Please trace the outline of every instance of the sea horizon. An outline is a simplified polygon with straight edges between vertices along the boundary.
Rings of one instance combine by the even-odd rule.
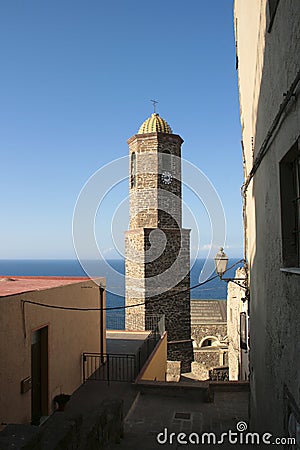
[[[88,259],[82,260],[82,263],[86,262],[90,262],[89,269],[90,273],[86,273],[79,260],[72,258],[6,258],[0,260],[0,276],[38,276],[95,277],[105,277],[108,294],[124,297],[125,293],[125,258],[113,258],[105,260]],[[214,280],[204,285],[191,290],[191,298],[196,299],[226,299],[227,295],[227,283],[216,277]],[[199,283],[200,274],[206,260],[205,258],[198,258],[193,261],[190,274],[191,279],[190,284],[191,288]],[[228,268],[237,262],[242,258],[229,258]],[[232,277],[238,265],[227,272],[227,277]],[[216,272],[212,272],[210,278],[214,276]]]
[[[123,329],[125,317],[124,309],[125,303],[125,259],[109,259],[105,261],[94,260],[82,260],[90,262],[89,267],[89,274],[86,273],[80,263],[77,259],[56,259],[0,259],[0,277],[36,276],[85,277],[104,277],[106,280],[106,297],[107,319],[107,327],[111,328],[110,323],[118,323],[118,328]],[[205,258],[195,259],[190,272],[191,300],[211,300],[213,299],[226,301],[227,295],[227,283],[219,279],[213,271],[210,278],[216,277],[202,286],[198,286],[200,274],[204,264]],[[237,258],[231,258],[228,263],[228,268],[240,260]],[[228,271],[227,276],[232,277],[238,265],[236,267]],[[111,310],[108,308],[117,308],[121,308]]]

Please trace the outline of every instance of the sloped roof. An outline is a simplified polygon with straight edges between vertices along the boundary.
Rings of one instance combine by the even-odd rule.
[[[227,321],[227,304],[226,300],[211,300],[209,299],[205,300],[201,299],[191,300],[191,324],[219,323],[223,323]]]
[[[19,294],[26,292],[43,290],[86,281],[90,281],[90,278],[86,277],[59,277],[17,276],[0,276],[0,297],[2,297]]]

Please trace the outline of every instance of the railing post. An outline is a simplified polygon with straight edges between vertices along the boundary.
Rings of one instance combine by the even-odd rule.
[[[109,365],[110,367],[110,356],[111,355],[107,354],[107,377],[108,385],[110,384],[110,380],[109,375],[110,369]]]
[[[134,355],[134,376],[136,379],[137,375],[137,357],[138,356]]]
[[[140,372],[141,368],[141,351],[139,348],[138,357],[138,373]]]
[[[86,380],[85,377],[85,367],[86,357],[84,353],[82,355],[82,370],[83,382],[84,384]]]

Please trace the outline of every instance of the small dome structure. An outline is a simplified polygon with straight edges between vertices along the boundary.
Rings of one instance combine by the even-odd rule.
[[[158,113],[154,113],[147,119],[146,119],[139,129],[137,134],[153,133],[157,132],[164,133],[172,134],[172,130],[168,123],[162,118],[160,117]]]

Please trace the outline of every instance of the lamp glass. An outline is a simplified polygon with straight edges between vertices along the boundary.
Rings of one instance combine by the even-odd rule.
[[[222,247],[220,247],[220,249],[218,253],[216,255],[214,259],[215,262],[216,272],[221,278],[224,273],[225,273],[227,267],[228,259],[228,258],[224,251]]]

